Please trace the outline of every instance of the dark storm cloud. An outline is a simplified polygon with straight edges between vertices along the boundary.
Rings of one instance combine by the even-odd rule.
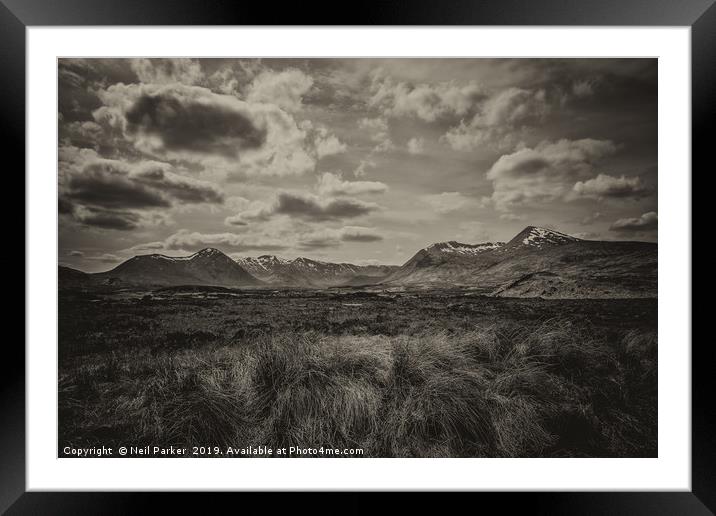
[[[320,124],[314,126],[310,120],[298,120],[293,114],[293,110],[300,110],[303,88],[295,84],[284,74],[269,76],[263,73],[256,77],[244,101],[233,94],[220,94],[202,86],[188,85],[180,82],[168,84],[114,84],[97,92],[104,105],[92,112],[96,122],[121,132],[121,138],[143,154],[164,160],[187,161],[201,164],[203,169],[221,171],[233,176],[278,176],[301,175],[314,170],[318,159],[344,151],[346,147]],[[307,138],[311,127],[317,132],[314,138]]]
[[[87,226],[92,226],[100,228],[127,231],[135,229],[140,226],[141,216],[134,212],[115,210],[108,210],[92,208],[84,208],[81,210],[76,210],[74,214],[75,221]]]
[[[61,141],[67,144],[83,148],[92,148],[97,149],[100,145],[104,136],[103,128],[98,124],[92,121],[74,122],[67,122],[59,124],[59,136]]]
[[[125,114],[128,132],[160,138],[166,150],[198,152],[209,154],[216,154],[228,157],[236,156],[238,150],[259,148],[265,143],[267,133],[265,128],[258,127],[247,114],[219,104],[201,103],[189,98],[181,98],[166,94],[146,95],[140,97]]]
[[[504,173],[505,175],[509,175],[514,177],[531,176],[550,167],[550,162],[545,158],[541,156],[527,156],[523,159],[515,159],[513,162],[511,167],[506,167]]]
[[[107,208],[147,208],[170,207],[170,202],[158,191],[131,180],[125,170],[120,169],[119,164],[111,162],[99,162],[87,165],[81,173],[70,178],[68,185],[70,190],[67,195],[71,199],[85,204]]]
[[[590,94],[583,98],[583,102],[609,110],[624,109],[631,111],[651,105],[658,97],[657,80],[658,67],[656,59],[644,59],[640,60],[624,60],[629,62],[623,63],[624,70],[596,70],[592,73],[582,73],[582,78],[589,82]],[[572,84],[572,93],[577,95],[580,82],[578,77],[574,77]]]
[[[383,240],[383,236],[376,232],[375,228],[362,227],[358,226],[348,226],[337,229],[326,229],[300,235],[298,241],[298,247],[302,249],[310,249],[333,248],[340,246],[342,242],[365,243],[375,242]]]
[[[72,202],[67,199],[63,197],[58,197],[58,213],[62,215],[65,214],[69,214],[73,213],[74,209]]]
[[[218,204],[223,202],[224,196],[215,185],[209,183],[182,176],[166,171],[164,167],[156,165],[144,167],[136,171],[132,172],[131,177],[135,182],[156,188],[165,194],[182,203],[209,203]]]
[[[141,227],[155,226],[168,220],[165,210],[177,204],[218,204],[224,201],[223,193],[213,184],[174,173],[170,164],[153,161],[131,163],[97,158],[93,151],[84,151],[69,158],[75,160],[65,174],[67,179],[61,187],[61,194],[58,200],[58,212],[66,218],[85,226],[128,231]]]
[[[349,233],[342,236],[342,241],[355,242],[373,242],[382,241],[383,237],[379,235],[367,234],[359,234],[361,233],[351,234]]]
[[[629,218],[619,219],[611,225],[610,230],[621,233],[639,233],[656,230],[658,226],[658,216],[656,212],[643,213],[639,218]]]
[[[223,202],[223,195],[213,184],[169,172],[167,164],[155,162],[145,162],[137,164],[129,164],[112,160],[100,160],[86,165],[81,172],[71,175],[69,179],[67,197],[72,200],[83,204],[106,208],[127,208],[131,209],[164,208],[171,206],[173,201],[186,204],[195,203],[211,203],[215,204]]]
[[[117,83],[132,83],[138,80],[136,73],[132,69],[131,64],[128,60],[122,59],[102,59],[94,58],[90,59],[78,58],[62,58],[58,60],[58,73],[61,84],[64,82],[73,86],[102,85]]]
[[[92,121],[92,111],[103,105],[94,90],[114,83],[130,83],[138,81],[136,75],[131,69],[127,60],[119,59],[73,59],[58,59],[58,106],[64,122],[83,121]]]
[[[247,226],[249,222],[258,221],[267,221],[275,215],[284,215],[319,222],[353,218],[369,214],[382,208],[378,204],[345,197],[327,198],[303,192],[279,192],[272,201],[264,203],[259,202],[235,215],[226,218],[225,223],[231,226]]]
[[[273,209],[274,213],[296,216],[316,220],[326,220],[356,217],[370,213],[378,209],[378,205],[349,198],[343,198],[323,200],[317,197],[310,195],[282,192],[277,197],[277,202]]]
[[[633,107],[635,102],[645,102],[656,96],[656,81],[658,70],[658,59],[557,59],[528,59],[498,60],[494,63],[505,68],[510,72],[504,77],[512,77],[522,84],[531,84],[535,87],[555,90],[561,93],[564,101],[596,104],[610,109],[618,106]]]

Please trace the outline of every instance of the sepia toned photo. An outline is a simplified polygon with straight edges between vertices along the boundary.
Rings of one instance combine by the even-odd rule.
[[[257,58],[85,59],[58,59],[58,457],[194,458],[293,457],[333,458],[582,457],[657,457],[657,423],[657,70],[657,59]]]

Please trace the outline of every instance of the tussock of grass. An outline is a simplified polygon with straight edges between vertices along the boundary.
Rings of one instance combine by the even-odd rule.
[[[656,452],[656,335],[631,331],[615,339],[564,319],[552,319],[527,327],[506,328],[495,325],[457,333],[426,326],[414,334],[386,335],[332,335],[319,332],[255,334],[252,339],[227,346],[206,345],[191,349],[118,353],[88,361],[60,377],[61,443],[84,445],[131,438],[135,441],[178,445],[302,447],[364,448],[366,456],[430,457],[493,456],[653,456]]]

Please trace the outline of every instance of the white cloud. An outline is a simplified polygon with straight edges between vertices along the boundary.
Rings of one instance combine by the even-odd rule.
[[[429,123],[450,116],[462,116],[467,114],[481,94],[481,90],[475,82],[463,84],[452,82],[410,84],[405,82],[395,82],[391,77],[375,77],[371,87],[372,95],[368,102],[370,106],[380,108],[388,115],[396,117],[405,116],[417,117]]]
[[[188,85],[197,84],[202,81],[203,75],[200,64],[192,59],[182,58],[172,58],[150,59],[140,58],[140,59],[130,59],[130,66],[141,82],[152,84],[171,84],[179,82]]]
[[[611,231],[626,233],[639,233],[656,230],[658,226],[658,217],[657,213],[652,211],[643,214],[637,218],[625,218],[619,219],[612,224],[610,228]]]
[[[444,214],[459,210],[473,202],[473,199],[469,198],[458,192],[443,192],[439,194],[424,195],[420,198],[425,202],[435,211],[439,213]]]
[[[371,154],[381,153],[384,152],[388,152],[396,148],[391,139],[385,139],[379,143],[372,149]]]
[[[138,252],[147,252],[151,253],[157,251],[166,249],[163,241],[155,241],[153,242],[149,242],[136,245],[124,251],[125,254],[135,254]]]
[[[575,183],[573,190],[577,196],[596,199],[613,198],[628,198],[637,199],[647,195],[649,191],[639,176],[629,177],[624,176],[616,177],[604,174],[600,174],[596,177],[588,180]]]
[[[376,118],[362,118],[358,120],[358,127],[370,133],[370,139],[376,143],[376,146],[370,152],[371,155],[378,153],[385,152],[395,149],[395,146],[389,136],[389,128],[387,120],[381,117]]]
[[[366,130],[371,131],[373,139],[379,140],[383,139],[383,137],[388,131],[388,123],[386,119],[378,117],[379,118],[367,118],[365,117],[358,120],[358,128]]]
[[[383,142],[387,140],[390,141],[390,136],[388,130],[388,121],[384,118],[379,117],[377,118],[362,118],[358,120],[358,127],[370,133],[370,139],[376,142]]]
[[[366,175],[368,168],[377,168],[377,163],[373,160],[369,158],[367,159],[361,160],[359,164],[356,168],[353,173],[355,177],[363,177]]]
[[[486,101],[481,111],[475,116],[474,124],[489,127],[500,126],[506,124],[514,126],[530,119],[539,119],[548,112],[549,106],[546,101],[546,95],[544,90],[536,90],[536,91],[513,87],[503,90]]]
[[[347,150],[347,145],[339,140],[335,135],[331,134],[325,126],[321,125],[315,125],[309,120],[305,120],[299,123],[299,128],[307,133],[307,139],[315,150],[315,154],[318,160],[328,156],[342,153]]]
[[[605,240],[604,236],[598,232],[578,232],[574,233],[571,233],[571,235],[577,238],[585,240]]]
[[[595,165],[602,158],[616,151],[616,145],[610,141],[589,139],[575,140],[562,139],[556,142],[542,142],[534,148],[524,148],[512,153],[501,156],[488,171],[486,177],[492,181],[493,187],[492,201],[498,210],[509,211],[513,206],[538,202],[553,201],[564,197],[570,190],[576,179],[589,177],[592,173]]]
[[[595,80],[579,80],[575,81],[572,85],[572,92],[576,97],[581,98],[590,96],[594,94],[595,88]]]
[[[253,102],[275,104],[287,111],[292,112],[301,110],[303,96],[310,90],[313,84],[313,79],[298,69],[287,69],[279,72],[265,70],[255,77],[248,89],[247,100]]]
[[[468,151],[484,145],[502,149],[515,146],[520,140],[526,126],[538,122],[548,114],[550,109],[544,90],[529,90],[515,87],[506,89],[487,99],[469,123],[462,122],[458,125],[450,129],[442,138],[455,150]]]
[[[89,256],[85,257],[86,260],[104,263],[116,263],[122,261],[124,258],[115,254],[109,253],[105,253],[97,255]]]
[[[410,154],[422,154],[425,149],[425,143],[424,139],[420,138],[411,138],[407,143],[407,149]]]
[[[166,238],[163,243],[164,249],[171,250],[175,250],[193,251],[207,247],[216,247],[226,252],[231,251],[264,250],[278,250],[287,248],[286,242],[283,238],[260,236],[262,235],[244,235],[233,233],[213,233],[207,234],[193,231],[181,230]]]
[[[384,183],[372,181],[344,181],[340,175],[329,173],[324,173],[319,177],[317,188],[318,192],[322,195],[333,196],[348,195],[375,194],[380,194],[385,192],[389,189]]]
[[[344,152],[347,148],[346,144],[342,143],[335,135],[330,135],[325,137],[318,139],[316,143],[316,152],[319,159],[328,156],[338,154]]]

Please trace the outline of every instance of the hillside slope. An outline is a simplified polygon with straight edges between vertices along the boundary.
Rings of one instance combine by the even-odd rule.
[[[110,271],[92,275],[103,281],[114,281],[118,280],[125,284],[166,286],[177,285],[199,285],[232,287],[255,286],[263,284],[229,257],[217,249],[207,248],[186,257],[171,257],[155,254],[136,256],[122,263]]]
[[[655,297],[657,289],[657,244],[636,242],[586,241],[553,230],[532,226],[528,226],[507,243],[465,244],[454,242],[437,243],[421,250],[382,283],[388,286],[436,287],[441,286],[454,286],[473,287],[495,296],[510,297],[548,297],[571,298],[594,297]]]
[[[576,241],[571,243],[543,250],[536,253],[512,256],[480,272],[474,279],[477,283],[486,287],[494,288],[493,295],[508,297],[598,298],[613,297],[655,297],[657,293],[657,244],[637,242]]]

